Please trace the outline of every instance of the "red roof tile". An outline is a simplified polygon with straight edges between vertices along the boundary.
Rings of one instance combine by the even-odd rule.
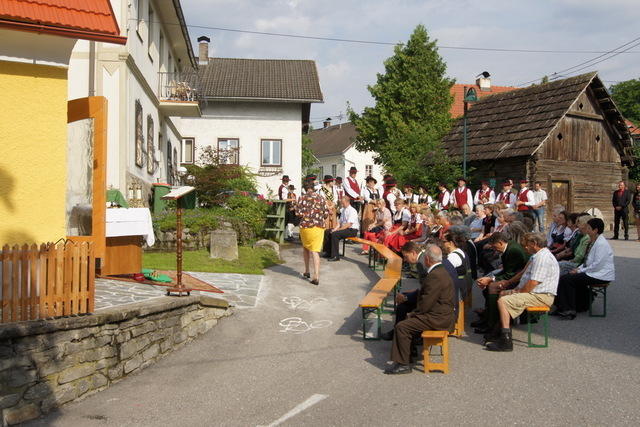
[[[627,119],[625,119],[625,122],[630,133],[635,136],[640,135],[640,128],[637,127],[634,123]]]
[[[123,44],[126,43],[126,38],[120,36],[120,31],[112,9],[109,0],[1,0],[0,5],[0,26],[30,31],[49,33],[75,38]]]
[[[464,112],[464,103],[463,105],[464,91],[465,87],[469,88],[473,87],[476,91],[478,98],[493,94],[507,92],[519,89],[515,87],[503,86],[496,86],[492,85],[490,91],[481,91],[479,86],[475,84],[454,84],[450,91],[454,97],[454,101],[450,110],[451,116],[454,118],[461,117]]]

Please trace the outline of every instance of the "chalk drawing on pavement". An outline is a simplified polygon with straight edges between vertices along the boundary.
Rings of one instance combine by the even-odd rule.
[[[307,332],[313,329],[317,329],[324,328],[331,326],[333,322],[329,320],[320,320],[309,323],[303,320],[299,317],[291,317],[283,319],[279,322],[279,327],[283,328],[278,331],[284,333],[288,333],[301,334]]]
[[[283,297],[282,300],[286,306],[294,310],[306,311],[310,311],[313,306],[319,303],[326,302],[327,299],[320,297],[314,298],[310,300],[306,300],[296,296],[289,297]]]

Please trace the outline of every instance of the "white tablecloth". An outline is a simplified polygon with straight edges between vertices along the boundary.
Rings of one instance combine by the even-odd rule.
[[[143,236],[148,246],[152,246],[155,242],[155,237],[153,229],[151,214],[148,208],[112,208],[106,210],[106,237],[113,237],[137,235]]]

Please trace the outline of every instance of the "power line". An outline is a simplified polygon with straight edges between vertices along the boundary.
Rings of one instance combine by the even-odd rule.
[[[192,28],[248,34],[290,38],[312,40],[339,42],[348,43],[373,45],[394,46],[403,42],[392,42],[332,37],[310,36],[305,35],[248,30],[220,27],[186,24],[186,27]],[[475,47],[467,46],[460,46],[438,45],[438,49],[444,49],[474,51],[504,52],[517,53],[543,53],[566,54],[603,54],[610,53],[610,51],[569,50],[535,49]],[[178,23],[171,23],[156,21],[152,23],[167,25],[181,25]],[[640,51],[630,52],[626,51],[623,53],[640,53]],[[136,18],[130,18],[131,21],[140,21]]]

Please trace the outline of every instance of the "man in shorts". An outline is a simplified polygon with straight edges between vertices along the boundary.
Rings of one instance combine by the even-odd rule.
[[[532,255],[520,279],[518,286],[511,290],[501,291],[498,303],[498,308],[500,316],[501,332],[497,340],[487,342],[487,350],[494,351],[512,351],[513,349],[510,319],[515,318],[524,312],[527,307],[538,306],[544,306],[551,307],[556,296],[559,278],[559,266],[557,261],[546,245],[546,236],[541,233],[527,233],[524,237],[526,251]]]

